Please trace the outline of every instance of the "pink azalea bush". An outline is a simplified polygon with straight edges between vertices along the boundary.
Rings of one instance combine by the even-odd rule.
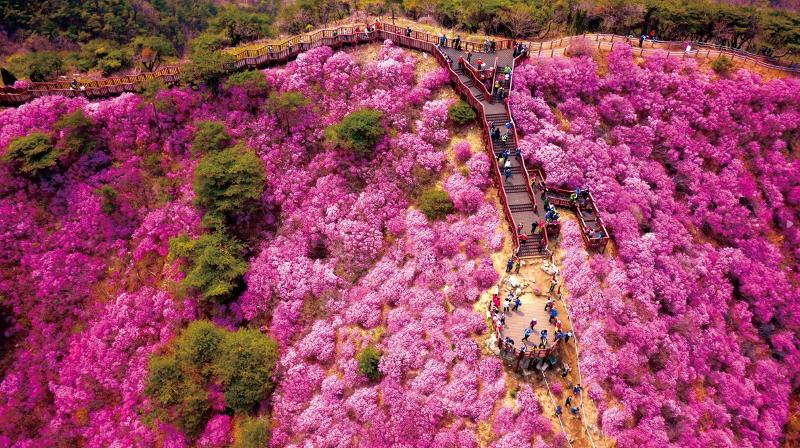
[[[385,446],[492,447],[567,446],[568,442],[550,420],[530,385],[523,385],[511,401],[502,361],[481,349],[488,323],[473,307],[479,295],[499,280],[491,256],[503,248],[502,218],[488,191],[492,184],[491,155],[462,141],[451,146],[446,101],[435,99],[449,77],[443,68],[418,75],[416,55],[384,42],[374,59],[361,63],[353,53],[316,47],[284,66],[262,71],[270,92],[300,92],[312,105],[294,110],[290,121],[266,111],[266,95],[250,95],[236,87],[216,93],[175,88],[159,92],[153,105],[133,93],[97,102],[49,96],[0,113],[0,151],[16,138],[35,132],[51,133],[59,117],[80,108],[93,120],[94,147],[39,177],[21,175],[8,163],[0,163],[0,292],[3,317],[4,370],[0,379],[0,446],[229,446],[236,436],[240,416],[230,417],[221,384],[208,387],[211,415],[197,437],[189,438],[175,427],[148,418],[154,406],[144,393],[149,357],[163,350],[187,322],[203,317],[228,328],[258,328],[281,344],[274,393],[251,412],[271,419],[271,447]],[[519,145],[526,160],[544,168],[550,184],[590,187],[616,244],[608,255],[587,255],[576,223],[565,219],[561,239],[563,270],[574,325],[581,339],[581,365],[588,396],[598,404],[600,429],[620,446],[779,446],[798,383],[798,292],[796,287],[800,185],[798,161],[791,157],[800,123],[796,80],[764,81],[744,71],[729,80],[712,79],[693,64],[655,56],[638,65],[623,46],[610,53],[608,76],[600,77],[593,59],[578,57],[517,67],[510,103],[523,138]],[[177,285],[183,274],[167,254],[171,237],[202,235],[202,210],[193,205],[192,176],[199,157],[190,148],[199,120],[220,120],[234,140],[253,148],[268,172],[262,197],[233,217],[230,233],[242,242],[248,267],[239,291],[226,303],[208,303]],[[387,131],[368,162],[326,142],[324,129],[361,107],[381,110]],[[442,221],[430,222],[414,202],[420,187],[439,183],[450,195],[457,210]],[[357,355],[368,346],[380,352],[379,378],[363,374]],[[477,427],[489,429],[489,440],[478,439]]]
[[[608,56],[608,75],[599,77],[595,61],[587,57],[527,63],[515,70],[515,89],[510,98],[516,122],[524,134],[520,147],[528,161],[545,169],[549,183],[570,188],[590,186],[617,249],[606,254],[587,255],[577,225],[568,220],[562,229],[563,267],[575,327],[581,338],[581,365],[590,395],[598,401],[601,428],[622,447],[661,446],[780,446],[789,416],[789,402],[800,381],[798,338],[800,311],[796,282],[799,240],[797,190],[800,183],[800,162],[787,151],[800,131],[800,103],[795,93],[800,87],[796,79],[765,81],[743,70],[727,81],[700,70],[694,61],[656,56],[637,65],[628,46],[618,45]]]
[[[94,121],[95,146],[68,167],[59,167],[44,178],[25,177],[3,162],[0,179],[0,294],[9,317],[3,336],[13,343],[0,385],[0,445],[29,446],[227,446],[234,440],[236,421],[226,411],[222,390],[215,385],[208,391],[212,413],[204,429],[192,440],[170,425],[147,419],[154,406],[144,393],[149,356],[162,350],[191,319],[206,318],[229,328],[255,325],[282,344],[275,393],[254,411],[272,418],[271,446],[399,446],[477,446],[474,424],[491,422],[507,390],[500,360],[482,353],[475,338],[487,331],[483,317],[471,309],[479,294],[499,279],[488,255],[503,247],[499,210],[486,198],[491,166],[488,156],[464,143],[455,151],[467,170],[459,175],[446,155],[450,139],[447,111],[450,101],[435,100],[436,92],[448,82],[447,72],[439,69],[415,77],[417,56],[385,43],[374,60],[360,64],[353,54],[322,47],[306,52],[288,65],[263,71],[270,92],[300,91],[315,106],[299,109],[287,128],[280,117],[265,113],[264,99],[231,87],[216,94],[177,88],[160,92],[152,105],[133,93],[97,102],[48,97],[0,113],[0,148],[5,149],[11,140],[34,131],[50,132],[58,117],[79,108]],[[225,304],[205,304],[191,291],[179,291],[175,284],[183,276],[168,255],[170,239],[182,234],[200,236],[203,211],[193,205],[192,175],[198,158],[190,149],[198,120],[220,120],[234,139],[254,149],[269,173],[262,198],[249,210],[236,215],[232,233],[245,244],[249,266],[241,293]],[[325,142],[324,130],[349,112],[366,107],[381,110],[389,131],[369,163]],[[445,181],[458,209],[443,222],[432,223],[415,207],[413,193],[421,182]],[[370,344],[382,353],[378,382],[360,373],[356,353]],[[104,185],[116,191],[111,203],[99,190]]]

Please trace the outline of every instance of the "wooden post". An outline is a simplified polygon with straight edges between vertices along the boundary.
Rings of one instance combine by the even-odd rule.
[[[519,367],[524,354],[520,349],[520,352],[517,358],[517,360],[514,368],[514,372],[519,372]]]

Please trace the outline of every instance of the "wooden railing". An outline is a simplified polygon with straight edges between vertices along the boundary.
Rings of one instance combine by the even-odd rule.
[[[499,166],[494,151],[494,147],[487,121],[484,106],[472,93],[468,86],[463,83],[456,72],[452,68],[441,51],[433,44],[425,42],[428,48],[412,47],[424,51],[430,51],[441,65],[447,68],[451,81],[454,85],[456,91],[465,98],[468,104],[479,112],[479,121],[481,125],[483,139],[492,164],[492,176],[498,191],[498,196],[504,211],[512,236],[515,253],[519,249],[520,245],[519,237],[516,231],[516,223],[509,207]],[[384,31],[388,38],[397,44],[404,45],[405,39],[412,39],[407,37]]]
[[[493,99],[490,92],[487,88],[485,84],[485,78],[482,77],[481,72],[472,66],[469,62],[465,61],[463,57],[458,60],[459,65],[468,77],[472,79],[476,86],[481,92],[486,100],[491,104]],[[492,74],[493,77],[494,70],[491,70]]]
[[[365,33],[365,26],[344,26],[336,28],[318,30],[309,34],[291,37],[279,44],[265,44],[259,48],[229,51],[237,60],[228,67],[232,70],[247,67],[258,67],[270,63],[286,61],[306,50],[322,45],[337,47],[343,45],[367,42],[383,37],[381,33],[392,34],[435,46],[439,43],[439,36],[413,30],[410,36],[405,36],[405,28],[383,23],[383,29]],[[585,38],[597,42],[599,49],[612,49],[616,43],[623,42],[631,44],[635,54],[642,56],[664,51],[668,57],[696,58],[703,57],[708,58],[725,56],[757,66],[793,74],[800,74],[800,67],[788,66],[767,62],[764,57],[733,48],[710,44],[691,43],[698,48],[687,53],[681,50],[673,51],[672,47],[682,48],[683,42],[665,41],[649,41],[636,52],[638,40],[611,34],[585,34],[555,39],[545,42],[521,42],[527,45],[530,56],[540,57],[561,55],[573,40]],[[82,96],[96,98],[136,90],[138,83],[158,78],[168,83],[177,82],[180,78],[180,67],[165,67],[154,72],[88,81],[78,81],[78,89],[72,89],[69,81],[37,83],[21,88],[6,87],[0,90],[0,105],[17,105],[45,95]],[[461,48],[466,51],[481,52],[484,46],[482,42],[461,40]],[[516,42],[508,38],[495,41],[496,50],[512,48]]]
[[[577,203],[571,200],[570,197],[576,191],[547,185],[545,191],[550,203],[559,207],[570,209],[575,211],[577,219],[584,242],[589,249],[603,251],[610,240],[610,236],[597,207],[593,195],[589,192],[586,206],[582,207]],[[596,218],[597,225],[603,237],[595,237],[587,235],[587,230],[590,228],[585,221],[580,211],[582,208],[591,210]],[[545,182],[545,178],[543,172],[537,168],[534,171],[534,176]]]

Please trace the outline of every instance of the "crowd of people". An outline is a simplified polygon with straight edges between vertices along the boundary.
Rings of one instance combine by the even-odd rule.
[[[561,342],[568,343],[574,334],[570,331],[565,331],[562,321],[558,317],[559,313],[555,306],[556,301],[561,299],[560,286],[555,274],[551,279],[550,287],[547,293],[548,298],[543,308],[548,314],[549,318],[548,323],[555,328],[551,336],[547,328],[538,329],[539,323],[535,318],[531,320],[521,336],[519,352],[526,353],[530,348],[544,350],[555,344]],[[501,301],[502,282],[497,287],[492,297],[491,306],[492,321],[499,337],[504,343],[502,349],[506,352],[512,351],[516,346],[516,340],[510,335],[506,334],[506,320],[509,313],[519,311],[523,304],[521,298],[523,294],[522,287],[509,276],[504,283],[508,289],[506,297]],[[521,258],[512,256],[508,261],[506,267],[506,273],[519,274],[521,266]],[[529,337],[534,334],[538,334],[539,338],[538,344],[531,344]]]

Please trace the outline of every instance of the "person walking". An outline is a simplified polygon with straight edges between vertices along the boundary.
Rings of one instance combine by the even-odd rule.
[[[510,168],[506,168],[504,172],[505,182],[506,182],[512,177],[512,173]]]
[[[574,334],[570,331],[564,334],[564,342],[567,343],[569,342],[569,340],[573,335]]]
[[[446,48],[447,40],[447,38],[445,34],[443,33],[440,38],[440,46],[444,48]]]
[[[504,300],[503,313],[509,312],[511,303],[511,299],[510,297],[506,297]]]
[[[553,307],[551,307],[550,312],[549,324],[553,324],[556,319],[558,315],[558,311]]]
[[[535,318],[531,320],[529,324],[529,328],[534,329],[538,322]]]
[[[551,298],[550,298],[546,301],[545,305],[544,310],[547,311],[552,308],[555,302],[555,300]]]
[[[558,418],[560,418],[562,414],[562,409],[561,405],[557,405],[555,411],[555,416]]]
[[[572,397],[570,396],[568,396],[565,401],[565,406],[569,407],[572,403]]]
[[[471,63],[472,51],[468,51],[467,53],[467,57],[466,59],[468,63]]]
[[[518,259],[515,264],[514,272],[515,274],[519,274],[520,273],[521,265],[521,261]]]
[[[514,264],[514,258],[512,257],[513,258],[509,258],[508,263],[507,261],[506,273],[510,273],[513,268]]]
[[[484,43],[483,48],[484,53],[488,53],[489,51],[489,42],[488,38],[485,37],[484,39]]]
[[[562,368],[562,375],[561,373],[562,378],[566,378],[570,372],[571,370],[571,368],[565,363]]]
[[[579,396],[581,391],[583,390],[582,386],[580,384],[576,384],[573,388],[572,390],[574,395],[577,396]]]
[[[515,297],[514,302],[514,307],[513,305],[512,311],[517,311],[520,307],[522,303],[520,297]]]
[[[523,342],[527,342],[532,332],[531,328],[526,328],[524,331],[524,335],[522,339]]]
[[[490,45],[490,50],[493,54],[496,50],[496,42],[495,40],[491,40]]]

